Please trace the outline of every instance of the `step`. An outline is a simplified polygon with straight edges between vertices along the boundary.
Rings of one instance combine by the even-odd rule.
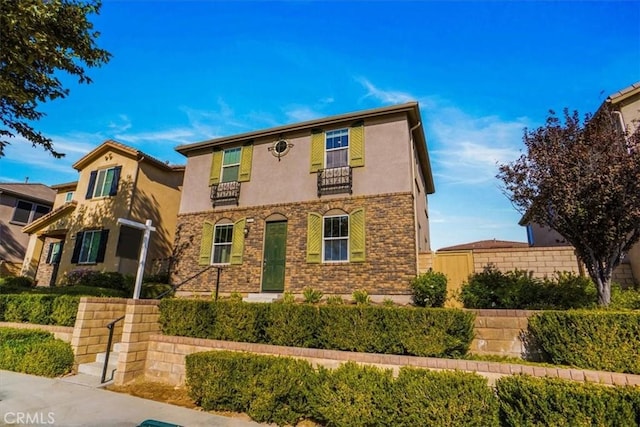
[[[109,355],[109,364],[116,363],[116,365],[118,360],[119,354],[119,352],[115,351],[111,351]],[[96,355],[96,362],[99,362],[104,363],[104,362],[106,358],[106,352],[101,352]]]
[[[269,303],[279,300],[283,295],[279,293],[249,293],[247,297],[243,298],[244,303],[245,302]]]
[[[90,363],[85,363],[78,365],[78,374],[84,374],[89,375],[97,377],[101,377],[103,372],[104,364],[103,362],[92,362]],[[111,362],[111,359],[107,367],[106,376],[106,380],[111,379],[117,367],[117,362]]]

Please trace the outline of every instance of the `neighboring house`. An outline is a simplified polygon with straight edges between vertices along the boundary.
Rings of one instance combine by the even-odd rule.
[[[53,189],[43,184],[15,183],[0,183],[0,275],[19,275],[29,239],[28,235],[22,232],[23,227],[46,214],[52,209],[55,193]]]
[[[184,166],[171,166],[135,149],[114,141],[108,140],[77,161],[73,166],[79,173],[77,182],[62,184],[53,187],[57,192],[53,211],[22,229],[31,236],[22,274],[34,278],[40,285],[47,286],[59,283],[65,274],[77,269],[86,269],[127,274],[136,274],[142,233],[137,229],[118,224],[117,219],[122,218],[142,223],[150,218],[157,230],[151,234],[146,271],[166,270],[168,261],[172,255],[181,187],[184,171]]]
[[[308,287],[330,294],[350,295],[357,289],[365,289],[371,294],[406,298],[409,293],[409,282],[418,272],[418,252],[430,249],[427,195],[435,192],[425,138],[418,105],[414,102],[400,105],[340,115],[181,146],[176,150],[187,157],[184,186],[180,206],[176,247],[182,248],[172,282],[181,285],[180,290],[195,293],[213,291],[217,280],[217,267],[221,267],[219,289],[221,293],[276,293],[287,291],[299,294]]]
[[[613,94],[608,97],[595,114],[611,114],[611,118],[616,126],[621,130],[626,130],[632,133],[640,124],[640,81]],[[535,223],[529,222],[526,214],[520,222],[520,225],[526,226],[528,239],[530,245],[536,247],[559,246],[566,246],[570,245],[559,233],[548,227]],[[640,283],[640,242],[633,246],[622,262],[629,265],[636,283]]]

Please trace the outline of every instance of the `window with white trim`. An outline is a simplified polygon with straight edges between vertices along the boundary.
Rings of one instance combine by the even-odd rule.
[[[34,203],[22,200],[18,200],[16,204],[11,222],[16,223],[23,224],[27,224],[34,221],[50,212],[51,208],[47,206]]]
[[[337,215],[335,216],[327,216],[323,218],[323,259],[325,262],[338,261],[349,261],[349,215]]]
[[[82,233],[82,241],[78,261],[79,264],[83,264],[96,263],[101,242],[102,230],[91,230]]]
[[[326,168],[335,168],[349,165],[349,158],[348,154],[349,144],[349,129],[340,129],[338,130],[327,131],[325,134]]]
[[[71,192],[67,192],[65,196],[65,202],[71,202],[73,199],[74,192],[70,191]]]
[[[219,224],[215,226],[214,233],[212,257],[212,264],[228,264],[230,261],[230,255],[232,246],[233,230],[233,224]]]
[[[239,172],[241,157],[241,147],[238,147],[230,149],[225,149],[223,156],[221,176],[221,182],[229,182],[238,181]]]

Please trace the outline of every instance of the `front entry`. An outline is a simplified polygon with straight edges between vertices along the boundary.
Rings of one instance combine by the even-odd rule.
[[[262,285],[262,291],[267,292],[282,292],[284,289],[284,280],[286,251],[287,221],[280,221],[278,222],[267,222],[266,224],[263,260]]]

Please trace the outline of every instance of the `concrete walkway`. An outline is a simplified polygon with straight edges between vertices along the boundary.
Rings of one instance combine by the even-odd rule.
[[[15,425],[23,426],[36,425],[46,425],[70,427],[78,426],[87,427],[134,427],[148,419],[152,419],[182,426],[215,426],[234,427],[257,426],[261,424],[211,414],[204,412],[153,401],[58,379],[52,379],[6,371],[0,371],[0,426]]]

